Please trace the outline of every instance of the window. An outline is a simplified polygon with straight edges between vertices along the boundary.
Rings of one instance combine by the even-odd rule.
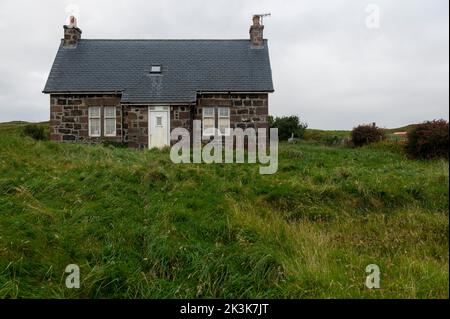
[[[152,65],[151,68],[150,73],[154,74],[161,73],[161,65]]]
[[[215,112],[214,108],[210,107],[205,107],[207,108],[203,108],[202,114],[203,112],[203,136],[212,136],[214,135],[215,125]]]
[[[228,108],[223,107],[218,109],[218,124],[219,134],[228,136],[230,133],[230,109]]]
[[[156,119],[156,126],[162,127],[163,126],[162,123],[162,116],[157,116]]]
[[[97,137],[101,136],[101,118],[100,107],[89,107],[89,136],[93,137]]]
[[[104,110],[104,126],[105,136],[116,136],[116,107],[105,107]]]

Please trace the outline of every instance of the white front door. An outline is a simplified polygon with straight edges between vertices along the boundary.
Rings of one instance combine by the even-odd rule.
[[[161,148],[170,145],[169,138],[169,120],[168,111],[162,111],[149,109],[149,148],[155,148],[153,147]]]

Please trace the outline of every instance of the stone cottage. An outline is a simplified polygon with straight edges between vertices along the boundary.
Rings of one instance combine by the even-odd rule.
[[[171,144],[170,133],[173,128],[182,127],[192,131],[193,120],[202,120],[202,137],[209,140],[216,130],[222,135],[230,134],[228,128],[267,128],[268,104],[268,94],[274,91],[273,87],[267,40],[263,39],[263,27],[260,16],[254,16],[249,39],[239,40],[106,40],[82,39],[75,17],[71,17],[70,25],[64,25],[64,34],[43,93],[50,94],[50,119],[51,141],[77,141],[94,143],[107,140],[123,143],[135,148],[162,147]]]

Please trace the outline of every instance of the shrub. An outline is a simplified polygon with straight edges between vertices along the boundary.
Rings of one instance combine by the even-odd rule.
[[[372,125],[360,125],[356,127],[352,130],[351,134],[353,145],[358,147],[376,142],[381,141],[385,138],[384,131],[374,124]]]
[[[427,159],[438,158],[449,158],[449,122],[442,119],[440,120],[428,121],[416,126],[408,132],[408,141],[406,146],[406,150],[409,155],[415,158]]]
[[[48,140],[48,133],[43,125],[31,124],[29,124],[24,127],[24,134],[34,139],[35,140]]]
[[[299,138],[303,138],[304,134],[308,124],[301,122],[298,116],[273,117],[269,116],[268,121],[269,127],[274,128],[278,128],[278,136],[280,140],[288,140],[294,133],[294,137]]]
[[[341,144],[342,144],[343,138],[339,137],[336,135],[327,135],[329,136],[324,136],[321,138],[321,142],[327,145],[331,146],[335,146]]]
[[[104,147],[117,148],[127,148],[128,146],[128,144],[124,142],[120,142],[107,140],[103,140],[102,143],[102,144]]]

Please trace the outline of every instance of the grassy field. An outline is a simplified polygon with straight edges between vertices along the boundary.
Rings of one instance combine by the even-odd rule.
[[[408,161],[395,145],[383,144],[356,149],[305,143],[280,145],[279,172],[275,175],[258,175],[258,164],[172,165],[167,151],[139,151],[106,147],[34,141],[21,135],[22,124],[0,124],[0,298],[344,298],[449,298],[449,259],[448,190],[449,182],[448,161]],[[381,270],[381,289],[369,290],[364,286],[367,264],[378,264]],[[77,263],[81,269],[81,289],[65,288],[65,266]]]
[[[327,130],[329,131],[314,129],[306,129],[304,137],[304,139],[311,140],[319,140],[325,137],[336,136],[342,138],[350,137],[350,131],[340,130]]]

